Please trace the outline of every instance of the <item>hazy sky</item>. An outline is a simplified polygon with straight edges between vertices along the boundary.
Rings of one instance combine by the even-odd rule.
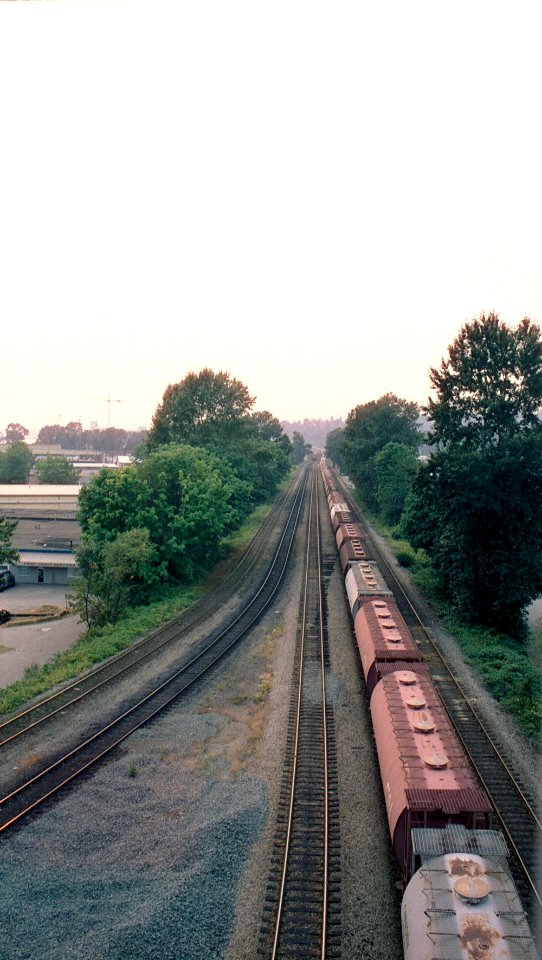
[[[76,419],[106,426],[109,396],[111,424],[129,429],[148,424],[167,385],[207,366],[241,380],[257,398],[254,409],[267,409],[281,419],[345,417],[351,408],[391,391],[409,400],[427,401],[429,366],[437,365],[464,322],[492,309],[511,325],[526,315],[542,322],[541,59],[538,3],[484,2],[333,2],[207,0],[0,3],[0,268],[1,366],[0,431],[12,420],[31,428]]]

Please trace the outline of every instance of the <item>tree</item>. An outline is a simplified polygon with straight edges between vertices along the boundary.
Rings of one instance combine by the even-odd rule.
[[[343,446],[344,438],[344,428],[336,428],[328,433],[326,437],[326,444],[325,451],[326,457],[336,464],[341,472],[345,472],[346,468],[345,466]]]
[[[367,506],[374,509],[378,508],[376,493],[378,484],[374,461],[376,454],[389,443],[393,442],[401,444],[413,450],[417,449],[420,439],[417,423],[419,411],[417,404],[399,398],[390,392],[377,400],[356,407],[347,416],[342,445],[343,458],[349,475],[354,482]]]
[[[29,432],[27,428],[18,423],[10,423],[6,428],[6,433],[5,438],[7,442],[24,441]]]
[[[505,438],[514,436],[520,431],[539,425],[538,413],[542,404],[542,343],[540,339],[540,328],[526,317],[514,329],[504,324],[494,312],[465,324],[448,350],[448,357],[442,360],[439,369],[431,368],[430,381],[437,394],[436,399],[429,399],[427,412],[434,425],[433,439],[441,444],[459,443],[476,448],[495,445]]]
[[[32,454],[28,446],[23,441],[15,441],[9,445],[7,451],[0,454],[0,483],[11,484],[23,484],[27,483],[30,470],[33,460]]]
[[[254,412],[250,418],[250,425],[256,437],[261,440],[279,444],[282,448],[288,457],[291,455],[292,445],[279,420],[272,415],[269,411]]]
[[[245,385],[224,372],[215,373],[206,368],[197,374],[191,372],[180,383],[169,385],[164,393],[162,402],[155,412],[147,439],[147,448],[151,450],[168,443],[187,443],[196,446],[206,446],[209,442],[229,438],[242,432],[255,398],[251,397]]]
[[[44,458],[37,461],[36,466],[37,477],[40,484],[77,484],[79,479],[79,471],[75,469],[70,461],[64,456],[56,456],[48,454]]]
[[[526,318],[515,331],[506,328],[495,314],[467,323],[449,349],[449,359],[430,375],[438,395],[428,408],[435,421],[435,438],[440,444],[419,471],[405,511],[403,526],[413,545],[424,547],[430,555],[443,590],[465,619],[504,631],[519,640],[526,638],[524,609],[542,590],[542,424],[536,415],[542,394],[542,346],[539,329]]]
[[[381,449],[374,457],[374,463],[377,481],[376,497],[380,513],[386,522],[393,524],[398,523],[404,508],[405,502],[418,469],[418,461],[415,453],[409,446],[392,442]]]
[[[308,453],[309,454],[312,448],[310,444],[306,443],[303,436],[298,431],[294,431],[292,442],[291,460],[293,464],[297,464],[302,463]]]
[[[245,491],[245,487],[225,461],[204,449],[172,444],[154,451],[140,466],[133,465],[120,471],[104,470],[81,490],[79,501],[79,517],[84,535],[103,549],[120,535],[134,529],[147,530],[152,544],[157,548],[154,558],[156,576],[160,581],[170,577],[177,581],[186,581],[202,570],[213,556],[218,559],[220,539],[232,530],[246,512],[242,507],[240,492]]]
[[[18,559],[18,552],[11,545],[12,537],[19,520],[11,520],[4,516],[0,515],[0,563],[5,564],[13,562]]]

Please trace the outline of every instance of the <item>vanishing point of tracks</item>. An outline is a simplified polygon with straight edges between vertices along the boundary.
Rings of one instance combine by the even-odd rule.
[[[313,471],[307,537],[304,582],[297,633],[294,673],[289,715],[286,753],[272,866],[261,929],[259,954],[273,960],[340,957],[340,862],[336,758],[332,710],[326,699],[326,669],[329,665],[325,624],[324,573],[320,544],[318,478]]]
[[[498,823],[507,840],[516,867],[514,871],[516,882],[533,917],[538,914],[542,905],[538,859],[542,848],[542,826],[536,810],[536,802],[521,783],[521,778],[514,770],[514,763],[481,716],[459,680],[455,677],[438,645],[425,625],[376,543],[355,504],[343,487],[343,492],[356,520],[361,526],[373,549],[375,558],[414,637],[427,659],[433,681],[476,772],[492,803]]]
[[[232,615],[208,637],[187,652],[172,674],[163,678],[116,716],[103,725],[98,723],[75,748],[51,761],[46,768],[35,771],[29,780],[18,784],[0,800],[0,833],[17,824],[27,815],[105,756],[132,733],[155,716],[190,687],[234,646],[248,632],[272,601],[283,579],[292,548],[306,489],[306,475],[288,492],[286,508],[287,518],[269,564],[265,566],[264,572],[255,573],[257,557],[268,542],[270,531],[269,524],[254,542],[253,547],[232,576],[234,586],[238,587],[240,582],[252,577],[250,595]],[[98,669],[60,691],[60,704],[52,697],[37,706],[38,712],[26,711],[0,727],[4,749],[16,737],[25,734],[54,715],[76,705],[86,692],[91,693],[126,669],[132,669],[165,644],[180,640],[188,629],[217,609],[232,588],[230,580],[214,592],[209,602],[203,601],[191,616],[174,621],[108,664],[104,670]],[[84,684],[89,690],[80,690]]]

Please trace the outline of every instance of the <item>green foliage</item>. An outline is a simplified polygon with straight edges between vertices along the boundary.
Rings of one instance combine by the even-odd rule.
[[[12,520],[0,515],[0,563],[5,564],[15,561],[18,557],[18,552],[11,545],[13,534],[17,526],[18,520]]]
[[[75,469],[70,461],[64,456],[55,456],[48,453],[44,458],[37,461],[36,466],[36,473],[40,484],[77,484],[79,479],[79,471]]]
[[[345,473],[346,469],[343,446],[344,436],[344,428],[338,428],[328,433],[326,438],[325,455],[331,462],[337,466],[341,473]]]
[[[421,439],[417,426],[418,408],[416,404],[399,398],[393,394],[388,393],[379,399],[357,407],[348,414],[342,444],[342,453],[348,474],[355,484],[366,506],[372,509],[378,509],[377,489],[378,483],[374,458],[388,443],[395,442],[415,451]]]
[[[541,426],[537,415],[542,402],[542,342],[540,338],[540,328],[526,317],[515,329],[504,324],[495,313],[490,313],[464,325],[448,351],[448,358],[442,361],[439,369],[432,368],[430,372],[431,383],[437,395],[435,400],[430,400],[426,411],[434,424],[433,439],[441,443],[459,444],[475,448],[492,447],[524,430]]]
[[[516,718],[525,736],[535,743],[539,743],[542,727],[542,689],[540,672],[531,661],[525,651],[517,646],[514,640],[507,636],[485,629],[473,629],[453,621],[450,626],[461,644],[468,660],[482,676],[490,692],[506,711]]]
[[[416,455],[413,449],[403,444],[392,442],[385,445],[373,458],[377,484],[375,495],[380,513],[386,522],[394,524],[400,520],[404,507],[406,499],[418,469],[418,463]]]
[[[311,445],[306,443],[302,435],[298,431],[294,431],[292,440],[291,461],[293,465],[302,463],[306,456],[312,449]]]
[[[0,483],[5,484],[23,484],[27,483],[30,470],[33,460],[32,454],[28,446],[23,441],[14,441],[8,447],[7,451],[0,453]]]
[[[230,377],[229,373],[221,372],[217,374],[206,367],[198,374],[191,372],[179,383],[168,386],[154,415],[146,443],[149,450],[171,443],[181,443],[204,447],[210,442],[230,439],[241,434],[247,424],[249,411],[254,401],[244,384]]]
[[[151,596],[155,585],[168,578],[176,582],[188,582],[219,558],[222,538],[237,526],[247,511],[251,487],[247,482],[239,479],[228,462],[209,451],[185,445],[170,445],[156,450],[139,466],[134,465],[119,471],[102,471],[81,491],[79,516],[84,536],[77,556],[84,580],[75,587],[75,603],[84,622],[92,624],[113,620],[121,614],[127,603],[139,602]],[[262,447],[266,453],[284,462],[286,456],[281,446],[254,440],[245,443]],[[262,491],[266,489],[261,477],[270,473],[267,460],[257,477]]]
[[[503,441],[492,452],[454,447],[437,453],[421,468],[408,501],[403,520],[403,529],[413,545],[427,550],[451,600],[466,620],[491,626],[525,640],[524,608],[542,592],[542,439],[522,434],[507,442]]]

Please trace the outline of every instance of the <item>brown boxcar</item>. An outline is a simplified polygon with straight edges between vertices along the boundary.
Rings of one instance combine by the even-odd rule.
[[[488,828],[491,823],[491,807],[488,799],[475,777],[442,703],[431,681],[426,677],[409,671],[391,673],[382,677],[374,689],[370,705],[390,833],[396,858],[404,875],[409,875],[412,828],[442,827],[450,823],[462,824],[470,829]]]
[[[357,562],[372,560],[374,559],[371,554],[367,551],[365,543],[360,539],[344,540],[339,549],[339,555],[343,574],[346,574],[352,563]]]
[[[370,599],[366,599],[360,604],[354,620],[354,629],[369,696],[371,696],[381,674],[379,667],[383,663],[403,662],[418,663],[425,659],[417,646],[409,629],[399,611],[392,596]]]

